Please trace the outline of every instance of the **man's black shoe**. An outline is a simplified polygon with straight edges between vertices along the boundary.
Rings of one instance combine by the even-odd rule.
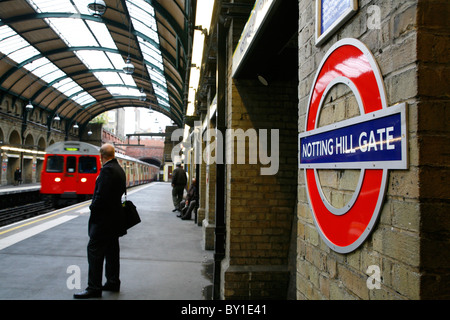
[[[102,286],[102,290],[104,291],[119,292],[120,290],[120,284],[114,284],[106,283],[104,284],[106,285]]]
[[[86,290],[79,293],[76,293],[72,296],[76,299],[83,299],[96,298],[100,298],[102,295],[102,291],[100,290],[92,290],[86,289]]]
[[[178,211],[178,208],[176,208],[171,211],[173,212]]]

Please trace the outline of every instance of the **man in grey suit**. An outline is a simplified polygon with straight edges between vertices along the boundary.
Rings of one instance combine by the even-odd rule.
[[[88,231],[90,239],[87,248],[88,261],[89,265],[88,280],[88,286],[85,291],[74,294],[74,298],[79,299],[83,299],[101,297],[103,290],[118,292],[120,289],[120,281],[119,277],[120,265],[120,259],[119,236],[124,234],[120,221],[120,214],[122,211],[122,203],[121,198],[126,189],[126,175],[115,157],[115,150],[113,146],[109,144],[105,144],[100,149],[100,159],[103,166],[97,179],[90,209],[91,211],[88,228]],[[102,287],[103,263],[105,260],[105,275],[107,280],[106,284]]]

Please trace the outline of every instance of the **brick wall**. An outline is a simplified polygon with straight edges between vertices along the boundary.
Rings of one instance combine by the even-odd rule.
[[[298,202],[298,214],[297,299],[416,299],[432,297],[448,297],[449,252],[448,245],[449,218],[448,213],[449,186],[443,181],[448,181],[448,125],[444,127],[442,123],[448,122],[448,70],[449,66],[448,49],[449,28],[444,17],[448,15],[448,1],[434,1],[414,0],[398,2],[385,0],[371,1],[359,1],[359,12],[321,47],[316,47],[314,38],[315,18],[315,1],[299,0],[299,132],[304,131],[306,113],[310,89],[318,66],[327,50],[340,39],[348,37],[359,39],[366,44],[377,60],[384,80],[389,106],[406,101],[409,115],[407,126],[409,141],[409,170],[390,170],[386,196],[382,206],[379,221],[374,230],[361,247],[349,254],[339,254],[329,249],[321,239],[313,222],[306,195],[304,171],[299,171]],[[326,196],[336,207],[343,206],[352,194],[359,171],[341,170],[320,173]],[[335,88],[328,95],[326,104],[319,121],[322,125],[350,118],[358,114],[352,95],[344,88]],[[368,267],[372,265],[379,266],[381,273],[381,289],[368,289],[367,282],[369,276]],[[368,28],[369,6],[377,6],[381,12],[379,28]]]
[[[137,147],[127,146],[126,151],[127,155],[138,159],[145,158],[154,158],[161,161],[163,160],[164,146],[164,140],[142,139],[140,141],[140,145],[145,145],[145,147]],[[137,144],[137,139],[131,139],[130,144]]]
[[[228,120],[227,129],[241,129],[245,132],[256,129],[258,142],[264,133],[259,129],[267,129],[267,138],[271,142],[271,129],[279,130],[279,167],[275,175],[261,175],[261,168],[270,166],[262,164],[259,157],[262,150],[258,150],[256,165],[250,162],[252,155],[248,137],[245,146],[245,163],[238,164],[237,154],[241,151],[237,139],[233,142],[234,160],[227,162],[227,180],[226,218],[227,234],[226,257],[223,264],[224,280],[223,294],[226,299],[286,298],[289,277],[288,264],[292,221],[295,214],[295,206],[297,178],[297,82],[284,82],[272,83],[267,87],[255,80],[233,80],[229,87],[227,115]],[[227,138],[228,153],[231,147],[231,141]]]
[[[417,131],[417,144],[418,152],[417,156],[419,181],[418,180],[421,217],[421,294],[421,298],[450,298],[450,245],[449,241],[450,221],[449,213],[450,207],[449,201],[450,197],[450,99],[450,77],[450,25],[447,20],[450,15],[450,3],[444,0],[422,1],[418,3],[417,14],[418,35],[417,40],[419,65],[418,78],[418,93],[420,97],[418,104]]]
[[[205,173],[204,186],[204,192],[200,197],[205,199],[200,202],[204,202],[204,207],[200,212],[204,211],[204,218],[202,221],[202,227],[203,235],[202,242],[204,249],[213,250],[215,246],[215,237],[214,230],[215,232],[216,204],[216,163],[210,158],[209,157],[207,162],[202,160],[202,169]],[[213,150],[215,150],[216,146],[214,138],[208,137],[207,139],[208,143],[203,143],[203,149],[205,153],[214,157],[216,152],[207,150],[207,145]],[[212,130],[213,126],[209,120],[208,120],[208,128]],[[209,131],[205,133],[205,138],[209,133]],[[209,119],[209,112],[208,114],[208,119]]]

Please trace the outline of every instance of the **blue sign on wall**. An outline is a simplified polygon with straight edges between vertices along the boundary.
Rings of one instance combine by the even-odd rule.
[[[358,7],[357,0],[316,0],[316,10],[317,14],[316,25],[316,45],[321,44],[325,40],[344,23],[355,13]]]
[[[351,6],[351,0],[320,0],[322,9],[321,14],[321,32],[323,33],[348,10]]]
[[[405,168],[406,164],[406,124],[404,104],[397,107],[393,107],[379,113],[370,113],[360,117],[347,120],[333,125],[320,128],[300,134],[299,138],[300,168],[382,168],[386,167]]]

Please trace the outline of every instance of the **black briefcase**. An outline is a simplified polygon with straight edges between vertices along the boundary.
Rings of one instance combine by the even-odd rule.
[[[141,222],[141,220],[136,208],[132,201],[126,200],[122,203],[123,208],[124,220],[124,226],[126,230],[130,229],[132,227]]]
[[[127,200],[127,194],[125,190],[125,201],[122,202],[123,211],[122,214],[122,220],[121,224],[122,224],[123,235],[126,234],[126,230],[127,230],[141,222],[141,220],[136,207],[131,200]]]

